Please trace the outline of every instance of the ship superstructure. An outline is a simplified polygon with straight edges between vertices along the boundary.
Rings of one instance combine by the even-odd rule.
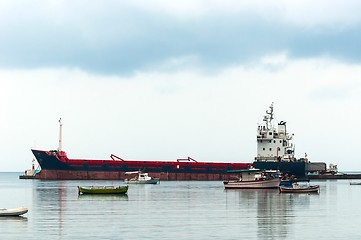
[[[321,172],[326,170],[326,164],[322,162],[309,162],[306,153],[304,158],[295,158],[295,147],[293,140],[294,135],[287,132],[286,122],[280,121],[276,126],[274,123],[274,108],[272,103],[263,118],[262,123],[258,124],[257,135],[257,154],[253,163],[254,168],[273,170],[278,170],[284,173],[288,173],[292,175],[303,176],[311,172]]]
[[[294,145],[292,141],[294,134],[288,134],[286,126],[286,122],[282,121],[277,124],[277,129],[274,125],[274,121],[273,102],[264,116],[262,124],[258,124],[257,137],[257,155],[255,158],[256,161],[277,162],[284,161],[289,162],[296,161],[295,154],[295,149]],[[301,161],[308,161],[304,157]]]

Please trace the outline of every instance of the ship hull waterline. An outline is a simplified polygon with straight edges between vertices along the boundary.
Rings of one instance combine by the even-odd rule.
[[[68,170],[50,170],[44,169],[40,173],[36,174],[35,179],[48,180],[122,180],[122,181],[126,179],[124,172],[108,171],[90,171]],[[198,173],[183,173],[161,172],[155,172],[148,175],[155,177],[160,178],[161,181],[222,181],[227,180],[233,178],[228,174]]]

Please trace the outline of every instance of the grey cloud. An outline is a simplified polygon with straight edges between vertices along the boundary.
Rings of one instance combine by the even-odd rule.
[[[359,62],[361,58],[360,50],[357,46],[361,39],[360,26],[356,25],[336,30],[320,28],[307,29],[286,24],[275,20],[258,19],[255,15],[247,14],[236,16],[215,15],[188,21],[182,21],[161,15],[157,16],[144,12],[127,12],[127,8],[118,12],[113,11],[106,15],[88,19],[83,17],[78,20],[74,18],[59,24],[54,21],[43,21],[39,18],[29,19],[0,25],[0,68],[24,68],[61,67],[80,68],[84,70],[101,74],[113,74],[128,75],[140,70],[151,69],[169,59],[187,56],[197,56],[199,68],[215,70],[238,63],[246,63],[267,54],[271,54],[280,51],[287,51],[290,57],[297,58],[315,57],[325,55],[349,61]]]

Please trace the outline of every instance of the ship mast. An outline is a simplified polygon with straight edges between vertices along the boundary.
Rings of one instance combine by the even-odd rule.
[[[273,127],[272,124],[273,118],[274,120],[273,111],[273,101],[272,104],[268,107],[270,108],[269,112],[267,109],[266,112],[267,115],[265,115],[263,120],[266,124],[266,128],[269,130]]]
[[[58,152],[60,153],[62,150],[62,121],[60,117],[59,122],[59,143]]]

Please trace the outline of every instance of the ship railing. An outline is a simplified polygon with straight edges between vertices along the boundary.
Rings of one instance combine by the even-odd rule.
[[[278,157],[266,157],[258,156],[260,157],[255,157],[255,161],[262,162],[309,162],[307,158],[300,158],[298,159],[294,157],[288,157],[284,158]]]
[[[254,158],[256,159],[254,160],[259,161],[272,161],[276,162],[281,160],[281,157],[277,156],[279,157],[275,156],[274,157],[272,156],[259,156]]]

